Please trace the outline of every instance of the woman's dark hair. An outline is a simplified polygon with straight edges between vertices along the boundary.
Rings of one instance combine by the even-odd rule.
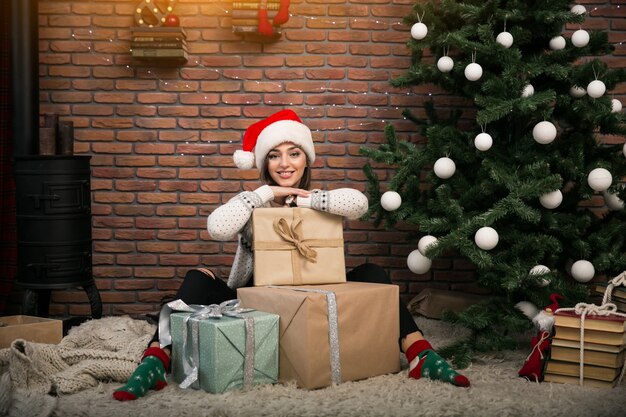
[[[303,175],[297,187],[304,190],[309,190],[311,181],[311,175],[310,162],[308,157],[305,153],[306,161],[306,165],[304,169]],[[269,153],[267,154],[263,162],[263,168],[261,169],[260,178],[263,182],[271,186],[275,186],[278,185],[272,178],[269,173],[268,164],[269,157]],[[299,146],[298,149],[302,150]]]

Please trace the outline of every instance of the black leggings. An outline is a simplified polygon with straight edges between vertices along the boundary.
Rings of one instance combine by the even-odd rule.
[[[198,304],[203,305],[214,304],[218,304],[225,301],[236,298],[236,291],[228,287],[225,282],[218,278],[212,278],[205,273],[199,270],[189,270],[184,279],[176,294],[175,299],[180,299],[188,304]],[[369,263],[365,263],[355,268],[348,273],[346,277],[348,281],[376,283],[391,284],[391,281],[383,268],[375,264]],[[414,320],[404,303],[400,300],[399,307],[400,329],[400,340],[409,334],[420,330]],[[150,343],[158,341],[158,327]],[[253,279],[249,279],[248,286],[252,286]]]

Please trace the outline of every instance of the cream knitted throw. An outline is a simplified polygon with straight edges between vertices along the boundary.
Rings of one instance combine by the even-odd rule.
[[[16,407],[22,407],[27,403],[32,403],[34,395],[47,396],[47,394],[71,394],[97,385],[101,381],[125,382],[136,367],[156,327],[142,320],[134,320],[127,316],[91,320],[70,330],[69,334],[57,345],[33,343],[18,339],[8,348],[0,350],[0,379],[2,383],[0,389],[0,415],[16,415]]]

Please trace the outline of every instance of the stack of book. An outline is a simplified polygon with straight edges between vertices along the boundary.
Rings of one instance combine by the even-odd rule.
[[[593,315],[589,314],[585,317],[584,338],[583,373],[583,385],[595,387],[614,387],[617,382],[626,358],[626,318],[612,314],[608,316]],[[544,374],[544,381],[553,382],[579,384],[580,372],[580,329],[581,323],[580,316],[571,311],[558,311],[554,313],[555,325],[555,335],[552,341],[550,357],[547,362]]]
[[[258,32],[258,11],[260,7],[260,0],[232,0],[232,27],[233,33],[240,34],[253,34]],[[277,13],[280,5],[280,0],[268,0],[266,5],[268,17],[271,22],[274,17]],[[274,30],[279,34],[279,32],[275,26]]]
[[[618,287],[614,287],[611,292],[611,303],[615,304],[618,312],[626,313],[626,288],[622,286]],[[596,304],[601,305],[603,297],[607,288],[607,283],[594,283],[589,287],[590,291],[591,300]]]
[[[186,62],[188,58],[187,44],[186,39],[186,33],[184,29],[180,27],[157,27],[151,28],[137,27],[132,29],[131,49],[133,58],[159,58],[177,60]]]

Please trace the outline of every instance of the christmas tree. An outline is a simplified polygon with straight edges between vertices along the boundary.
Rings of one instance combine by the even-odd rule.
[[[609,67],[604,59],[614,51],[605,32],[577,29],[589,13],[584,7],[562,0],[444,0],[417,3],[405,21],[411,28],[412,65],[406,74],[392,81],[392,85],[405,88],[429,83],[461,105],[438,107],[436,97],[426,101],[424,119],[405,110],[404,116],[415,123],[419,139],[399,138],[391,125],[385,128],[385,142],[376,148],[363,147],[360,151],[380,167],[388,166],[392,177],[382,185],[370,163],[364,168],[369,180],[370,215],[390,228],[399,222],[415,225],[415,249],[406,260],[410,270],[418,274],[428,272],[432,261],[445,252],[464,257],[475,265],[477,283],[490,291],[491,298],[459,314],[448,314],[446,318],[471,329],[471,336],[445,349],[459,367],[467,364],[474,352],[513,347],[512,335],[529,325],[527,320],[513,306],[519,301],[528,301],[545,308],[552,293],[564,295],[563,306],[586,300],[585,282],[602,274],[611,277],[626,269],[626,225],[624,177],[626,173],[625,119],[620,100],[612,99],[609,92],[626,79],[626,70]],[[606,211],[593,207],[606,203]]]

